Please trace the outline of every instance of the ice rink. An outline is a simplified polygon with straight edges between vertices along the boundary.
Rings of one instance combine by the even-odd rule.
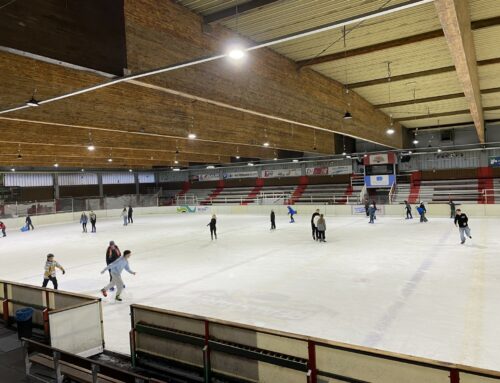
[[[66,275],[57,274],[61,289],[100,296],[99,290],[107,283],[107,275],[101,275],[108,241],[114,240],[122,250],[131,249],[133,254],[129,264],[138,275],[123,274],[126,285],[122,303],[114,303],[113,294],[103,301],[107,349],[128,353],[129,304],[137,303],[256,325],[408,354],[500,370],[500,306],[499,302],[500,286],[500,219],[470,219],[473,239],[460,246],[458,230],[450,219],[428,217],[431,222],[424,224],[399,218],[379,217],[374,225],[369,225],[364,217],[327,217],[327,243],[315,243],[310,236],[310,216],[298,215],[296,224],[289,224],[286,216],[277,216],[277,230],[270,233],[268,216],[228,215],[218,217],[219,240],[211,242],[207,225],[209,215],[180,214],[174,215],[136,217],[133,225],[122,227],[120,219],[98,220],[98,234],[82,234],[79,223],[38,227],[33,232],[23,233],[12,227],[8,227],[8,237],[0,239],[0,278],[41,285],[46,253],[52,252],[67,271]]]

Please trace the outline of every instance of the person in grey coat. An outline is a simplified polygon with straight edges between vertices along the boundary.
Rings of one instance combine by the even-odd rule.
[[[372,204],[370,204],[368,211],[369,212],[369,216],[370,220],[369,223],[373,224],[375,219],[376,209],[376,207]]]
[[[323,214],[320,214],[320,216],[317,222],[316,226],[317,236],[317,240],[320,242],[326,242],[325,238],[326,226],[326,222]]]

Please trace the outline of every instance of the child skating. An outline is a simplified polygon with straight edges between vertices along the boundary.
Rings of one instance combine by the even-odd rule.
[[[49,254],[48,253],[47,258],[45,265],[44,279],[43,282],[42,287],[47,287],[49,281],[51,281],[53,285],[53,287],[56,291],[58,288],[58,282],[56,276],[56,268],[58,268],[62,271],[63,275],[65,274],[65,270],[58,262],[54,260],[54,256],[53,254]]]
[[[406,218],[404,219],[413,219],[412,213],[412,209],[410,203],[406,200],[404,201],[406,213]]]
[[[369,222],[370,224],[374,224],[375,217],[376,211],[376,207],[372,204],[370,204],[369,207],[368,211],[370,220]]]
[[[461,240],[461,244],[464,244],[466,240],[466,234],[471,240],[471,234],[470,229],[468,225],[468,218],[466,214],[462,213],[460,209],[457,209],[454,221],[455,225],[459,227],[460,236]]]
[[[82,212],[80,220],[80,222],[82,226],[82,231],[83,233],[87,233],[87,229],[88,217],[85,212]]]
[[[104,297],[107,297],[107,291],[115,287],[116,285],[116,291],[115,300],[122,301],[120,295],[122,291],[124,286],[121,274],[124,269],[132,275],[136,275],[136,272],[132,271],[129,267],[128,260],[132,254],[130,250],[125,250],[123,256],[119,258],[102,270],[100,274],[104,274],[108,269],[111,274],[111,280],[101,291]]]
[[[271,230],[275,230],[276,229],[275,218],[275,214],[274,210],[271,210],[270,216],[271,226]]]
[[[323,214],[321,214],[318,219],[316,225],[316,232],[317,240],[320,242],[326,242],[325,236],[326,228],[326,222]]]
[[[297,211],[296,211],[290,206],[286,207],[288,208],[288,213],[290,216],[290,223],[295,223],[294,216],[296,213],[297,215]]]

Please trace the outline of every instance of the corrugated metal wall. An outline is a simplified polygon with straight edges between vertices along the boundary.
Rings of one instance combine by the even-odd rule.
[[[98,177],[96,173],[84,173],[64,173],[58,175],[58,184],[61,186],[87,185],[98,185]]]
[[[102,185],[117,184],[134,184],[135,182],[134,174],[132,173],[103,173],[102,176]]]
[[[138,173],[138,179],[139,183],[155,183],[155,174],[152,172],[148,172],[146,173]]]
[[[10,187],[15,187],[13,186],[22,187],[32,187],[53,186],[53,174],[33,173],[6,173],[5,176],[5,186]]]

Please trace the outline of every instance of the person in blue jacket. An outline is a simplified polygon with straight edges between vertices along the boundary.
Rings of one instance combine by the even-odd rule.
[[[129,267],[128,260],[132,254],[130,250],[125,250],[123,255],[110,264],[100,272],[103,274],[108,270],[110,271],[111,275],[111,280],[109,284],[104,287],[101,291],[104,297],[107,297],[107,291],[112,288],[116,286],[116,294],[115,299],[118,301],[122,301],[120,295],[122,291],[124,286],[121,274],[124,269],[132,275],[136,275],[136,272],[132,271]]]
[[[288,213],[290,216],[290,223],[294,223],[295,222],[294,217],[295,214],[297,214],[297,210],[296,212],[291,206],[286,207],[288,208]]]
[[[423,201],[420,201],[420,205],[417,208],[417,210],[420,216],[420,222],[428,222],[428,220],[426,216],[427,211],[425,205]]]

